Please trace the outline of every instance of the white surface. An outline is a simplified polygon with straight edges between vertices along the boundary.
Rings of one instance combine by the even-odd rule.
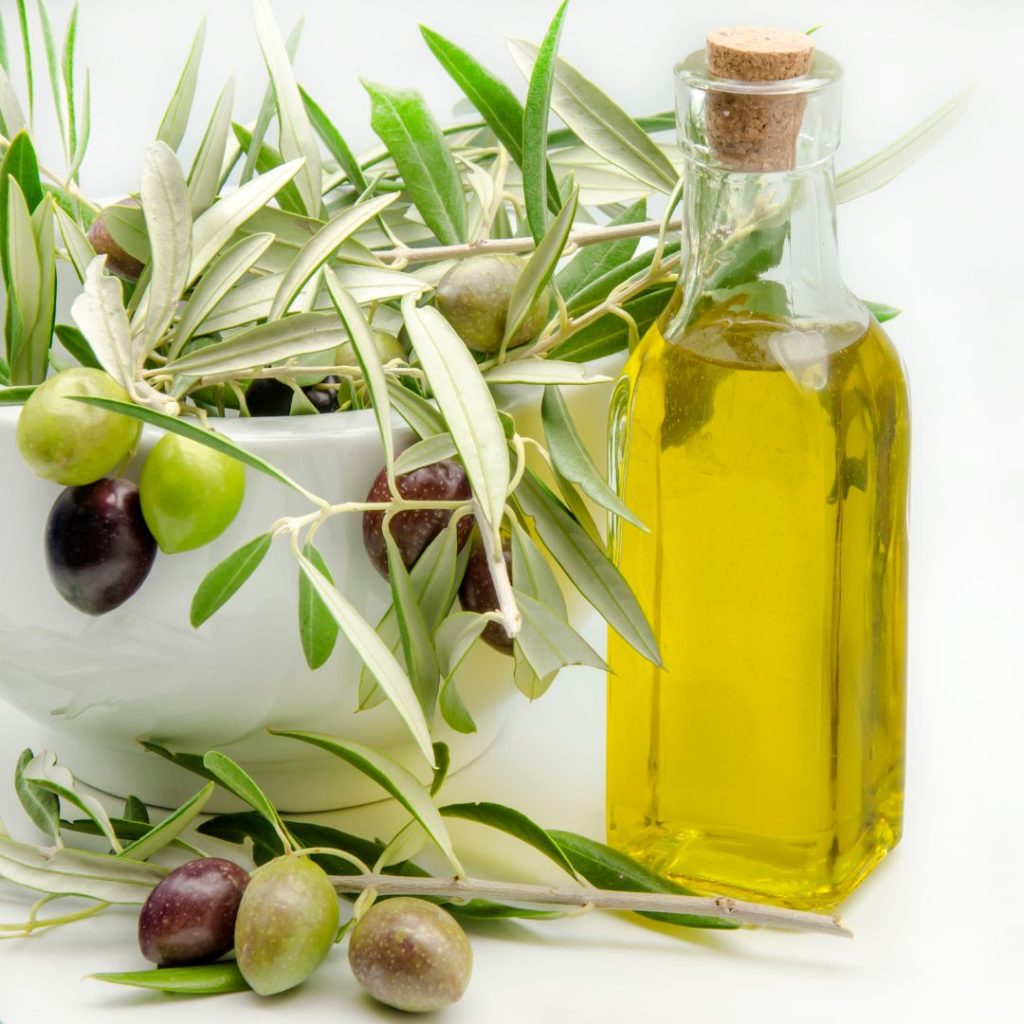
[[[825,21],[818,43],[847,65],[846,138],[839,166],[860,160],[973,78],[982,81],[971,111],[957,132],[903,179],[841,211],[840,226],[847,282],[860,294],[907,309],[890,330],[910,369],[914,417],[908,794],[905,842],[844,907],[856,940],[764,933],[671,936],[608,916],[473,929],[476,962],[471,993],[443,1019],[454,1022],[681,1020],[707,1021],[1020,1020],[1024,744],[1020,617],[1024,572],[1021,395],[1024,377],[1019,308],[1024,201],[1019,44],[1024,14],[1017,0],[919,3],[867,0],[854,4],[721,2],[699,8],[679,2],[575,0],[564,32],[563,53],[635,113],[671,105],[671,65],[717,23],[770,20],[800,28]],[[97,118],[93,154],[85,184],[96,195],[130,188],[198,16],[209,9],[210,33],[199,106],[208,108],[224,74],[236,67],[248,111],[258,103],[258,61],[242,0],[148,4],[92,0],[84,6],[80,42],[92,65]],[[501,36],[539,37],[554,4],[535,1],[487,5],[461,0],[364,4],[303,0],[274,6],[286,25],[304,10],[309,16],[299,76],[360,145],[368,142],[367,104],[355,74],[421,88],[442,116],[456,96],[454,88],[426,52],[414,27],[418,17],[463,44],[520,88]],[[88,925],[0,946],[0,1019],[9,1024],[68,1019],[80,1024],[112,1020],[239,1023],[268,1017],[292,1021],[397,1019],[360,999],[340,958],[294,995],[270,1001],[237,995],[210,1002],[177,1001],[117,991],[79,980],[86,972],[137,967],[130,915],[109,914]],[[539,705],[524,707],[492,753],[449,784],[451,799],[498,799],[521,807],[546,824],[602,835],[602,681],[596,673],[567,673]],[[467,825],[463,829],[475,873],[502,878],[543,872],[542,861]],[[36,741],[32,726],[12,711],[0,723],[0,765],[12,765],[20,747]],[[6,786],[0,788],[0,811],[17,835],[28,835]],[[17,920],[29,901],[4,889],[0,918]],[[12,50],[13,2],[2,0]],[[63,21],[69,4],[50,0],[55,20]]]

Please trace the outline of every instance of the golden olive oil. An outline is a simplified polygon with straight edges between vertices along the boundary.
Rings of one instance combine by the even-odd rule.
[[[714,306],[693,318],[677,342],[665,341],[656,325],[635,350],[618,385],[612,411],[612,465],[620,495],[651,530],[648,534],[620,521],[612,526],[611,546],[618,566],[635,591],[658,637],[664,668],[653,666],[610,631],[607,800],[610,841],[654,869],[699,890],[762,898],[800,907],[828,907],[842,899],[899,838],[902,818],[908,426],[906,386],[898,357],[879,325],[815,325]]]

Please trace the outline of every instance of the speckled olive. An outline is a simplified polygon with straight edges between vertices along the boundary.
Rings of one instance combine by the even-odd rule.
[[[235,921],[242,896],[249,879],[248,873],[236,863],[219,858],[202,858],[185,863],[173,871],[153,889],[139,916],[138,931],[140,950],[146,959],[163,967],[206,963],[217,959],[231,950],[234,944]]]
[[[444,460],[396,477],[397,490],[403,498],[428,501],[470,501],[472,494],[463,466],[452,460]],[[451,511],[443,509],[415,509],[397,513],[390,521],[390,530],[406,567],[411,567],[434,539],[450,523]],[[362,524],[364,544],[371,562],[383,576],[388,577],[387,551],[383,531],[384,512],[364,511]],[[366,497],[367,502],[386,502],[391,500],[386,471],[382,468]],[[468,515],[461,518],[457,529],[459,548],[465,543],[472,529],[473,519]]]
[[[441,279],[436,287],[435,305],[471,350],[492,354],[499,350],[504,334],[512,293],[524,266],[523,260],[513,255],[480,255],[458,261]],[[546,324],[550,298],[550,289],[545,289],[532,306],[526,318],[509,343],[512,347],[523,344],[536,336]]]
[[[465,610],[480,613],[494,612],[498,609],[497,596],[487,563],[485,550],[480,540],[476,539],[473,544],[459,593],[461,605]],[[513,649],[513,640],[509,637],[501,623],[489,621],[481,634],[484,641],[497,650],[510,654]],[[511,578],[511,548],[509,539],[503,539],[503,554]]]
[[[138,489],[134,483],[121,479],[103,479],[93,483],[64,490],[51,508],[45,531],[46,562],[51,579],[60,595],[77,609],[91,615],[104,614],[119,606],[135,593],[146,579],[155,559],[156,543],[142,516]]]
[[[109,271],[132,284],[138,280],[144,268],[144,264],[128,253],[115,241],[108,228],[105,218],[111,207],[100,211],[88,229],[87,238],[97,255],[107,255],[106,266]],[[128,197],[115,206],[135,208],[139,206],[138,200]]]
[[[235,928],[235,949],[239,969],[249,986],[260,995],[271,995],[297,986],[307,979],[324,959],[334,943],[339,923],[338,900],[329,878],[321,868],[307,858],[291,855],[268,862],[253,873],[240,905]]]
[[[398,897],[377,902],[354,927],[349,941],[349,962],[354,975],[368,993],[383,1004],[408,1012],[429,1012],[439,1010],[459,1000],[468,986],[472,969],[472,951],[463,929],[447,911],[433,903],[410,897]]]

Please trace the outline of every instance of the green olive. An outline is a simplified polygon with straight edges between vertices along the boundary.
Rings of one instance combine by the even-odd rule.
[[[355,977],[369,994],[382,1003],[407,1012],[430,1012],[446,1007],[461,998],[469,983],[472,967],[472,951],[464,931],[448,912],[435,904],[413,897],[397,897],[376,903],[357,923],[350,937],[349,962]]]
[[[268,862],[253,872],[240,902],[234,932],[235,950],[238,967],[249,986],[260,995],[272,995],[295,987],[307,979],[324,959],[334,944],[339,924],[338,900],[329,878],[321,868],[307,858],[290,854]]]
[[[220,535],[232,521],[240,508],[244,495],[245,469],[237,460],[180,435],[168,433],[156,444],[143,465],[139,486],[143,517],[164,553],[176,553],[200,547]]]
[[[142,424],[131,418],[93,406],[69,400],[68,396],[82,395],[130,401],[128,393],[104,371],[90,368],[73,368],[62,371],[40,385],[27,401],[20,414],[16,434],[17,444],[22,457],[37,475],[66,486],[79,486],[92,483],[106,476],[128,457],[138,440]]]
[[[441,278],[436,288],[435,305],[471,350],[492,354],[499,350],[504,334],[512,293],[525,264],[519,257],[508,255],[480,255],[459,261]],[[524,322],[509,342],[513,348],[534,338],[546,324],[551,292],[546,288],[532,306]]]

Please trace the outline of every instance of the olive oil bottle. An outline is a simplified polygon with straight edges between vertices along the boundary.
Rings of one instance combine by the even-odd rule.
[[[615,391],[611,415],[611,467],[618,491],[650,531],[613,521],[610,540],[616,563],[640,599],[659,641],[663,665],[651,665],[613,633],[609,637],[607,811],[610,843],[693,888],[812,908],[829,907],[844,898],[899,839],[902,819],[906,605],[907,394],[899,359],[883,331],[842,283],[837,264],[833,154],[839,139],[839,67],[801,35],[774,30],[730,29],[709,35],[708,46],[677,67],[680,138],[687,158],[683,191],[688,254],[673,302],[630,357]]]

